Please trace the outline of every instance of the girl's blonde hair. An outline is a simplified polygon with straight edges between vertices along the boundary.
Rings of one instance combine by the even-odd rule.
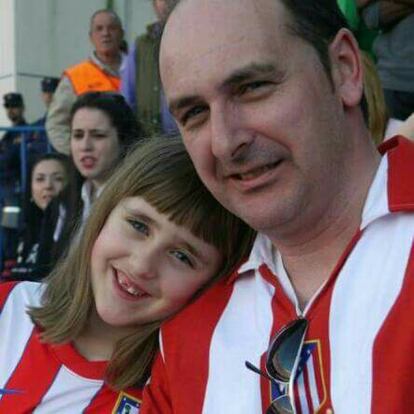
[[[366,52],[361,51],[362,62],[364,74],[363,80],[364,88],[364,94],[366,98],[368,110],[368,127],[371,133],[372,138],[375,144],[378,145],[383,141],[389,117],[387,110],[381,81],[378,74],[375,64],[370,56]]]
[[[155,138],[137,145],[106,184],[105,189],[96,202],[78,243],[72,245],[66,258],[61,261],[47,279],[47,283],[41,307],[30,309],[29,313],[33,319],[42,329],[42,340],[52,343],[63,343],[76,339],[87,326],[92,307],[94,303],[90,279],[90,262],[91,252],[95,241],[109,215],[119,202],[128,197],[141,196],[162,214],[167,214],[170,220],[189,229],[194,235],[215,246],[223,255],[222,267],[209,285],[220,277],[230,274],[232,270],[249,252],[254,234],[252,230],[238,218],[223,208],[213,197],[201,182],[180,139],[176,138]],[[107,369],[106,380],[115,389],[124,389],[130,386],[143,385],[146,381],[152,360],[158,346],[157,332],[162,320],[144,326],[138,331],[122,340],[117,344]]]

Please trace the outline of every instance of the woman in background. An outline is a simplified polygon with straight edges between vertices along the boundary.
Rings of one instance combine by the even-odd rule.
[[[69,161],[67,157],[61,154],[53,153],[40,156],[33,161],[29,176],[30,188],[25,196],[25,200],[23,206],[23,227],[18,244],[16,260],[9,260],[2,274],[2,278],[8,278],[20,280],[40,280],[45,274],[44,263],[39,254],[40,247],[48,243],[48,239],[52,238],[50,227],[44,222],[48,221],[48,212],[47,208],[51,201],[59,195],[64,190],[68,183],[69,167]]]

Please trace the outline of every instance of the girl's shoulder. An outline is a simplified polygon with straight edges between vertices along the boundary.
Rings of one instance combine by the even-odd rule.
[[[32,307],[33,306],[39,306],[42,294],[44,289],[44,285],[36,282],[5,282],[0,284],[0,312],[2,312],[6,306],[11,309]]]

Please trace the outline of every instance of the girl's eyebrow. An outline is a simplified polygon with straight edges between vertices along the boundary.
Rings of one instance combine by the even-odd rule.
[[[145,223],[153,225],[153,226],[158,228],[159,227],[157,223],[151,218],[145,214],[140,210],[135,209],[131,207],[125,206],[124,208],[127,213],[132,215],[138,219],[144,221]]]

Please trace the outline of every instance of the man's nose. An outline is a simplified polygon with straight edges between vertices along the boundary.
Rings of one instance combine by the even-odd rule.
[[[230,160],[236,158],[242,153],[252,140],[252,137],[248,129],[244,127],[244,121],[241,117],[241,113],[234,107],[228,105],[210,109],[211,146],[212,148],[212,152],[216,158],[224,160]]]

